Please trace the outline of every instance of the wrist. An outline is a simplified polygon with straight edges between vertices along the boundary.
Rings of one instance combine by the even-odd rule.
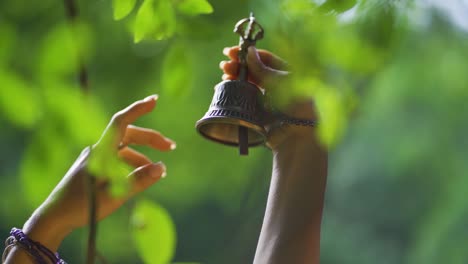
[[[296,142],[315,142],[316,140],[315,134],[317,119],[318,119],[314,104],[312,100],[304,100],[289,105],[289,106],[282,109],[278,120],[273,121],[272,125],[267,127],[268,135],[267,145],[273,150],[277,150],[280,144],[290,144]]]
[[[40,243],[53,252],[57,251],[64,238],[73,230],[61,224],[59,219],[49,215],[45,212],[48,211],[42,206],[38,208],[26,222],[23,227],[23,232],[31,239]]]

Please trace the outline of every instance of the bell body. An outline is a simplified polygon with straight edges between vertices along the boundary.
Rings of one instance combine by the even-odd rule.
[[[266,136],[266,132],[262,124],[263,123],[264,111],[262,103],[262,99],[263,95],[259,88],[250,82],[239,80],[228,80],[220,83],[215,86],[215,91],[212,102],[205,116],[196,123],[196,128],[200,134],[209,139],[226,145],[235,146],[239,146],[242,137],[247,139],[248,146],[255,146],[264,143]],[[241,134],[244,127],[247,132],[246,137]]]

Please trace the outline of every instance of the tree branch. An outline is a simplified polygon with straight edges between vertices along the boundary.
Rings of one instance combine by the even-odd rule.
[[[95,264],[96,248],[97,226],[96,214],[97,210],[96,195],[96,179],[89,173],[87,179],[87,184],[89,195],[89,229],[88,234],[87,257],[86,264]],[[79,61],[77,77],[81,89],[84,93],[88,93],[89,91],[88,74],[87,69],[79,53],[78,55]],[[79,14],[77,5],[75,0],[64,0],[65,11],[67,19],[73,28]]]

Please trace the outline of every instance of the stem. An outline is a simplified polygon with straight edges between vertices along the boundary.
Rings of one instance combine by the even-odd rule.
[[[87,254],[87,258],[86,264],[95,264],[96,248],[97,224],[96,217],[97,206],[96,201],[96,178],[90,175],[92,174],[88,174],[87,181],[89,198],[89,222],[88,239]]]
[[[88,234],[87,257],[87,264],[95,264],[96,248],[97,226],[96,214],[97,210],[96,195],[96,179],[90,174],[88,174],[87,179],[87,184],[89,196],[88,195],[89,207],[89,229]],[[80,56],[78,53],[79,60],[78,71],[77,76],[80,87],[83,93],[87,93],[89,91],[88,74],[87,69]],[[79,13],[78,10],[78,6],[74,0],[64,0],[65,11],[67,19],[71,25],[73,27],[76,22]]]
[[[88,77],[88,73],[80,54],[78,54],[79,60],[79,68],[78,73],[77,75],[81,90],[86,94],[89,90]],[[74,25],[77,19],[79,14],[78,10],[78,6],[75,1],[76,0],[64,0],[64,3],[66,15],[67,19],[72,26]]]

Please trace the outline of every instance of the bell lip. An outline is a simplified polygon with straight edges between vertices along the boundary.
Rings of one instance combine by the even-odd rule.
[[[237,143],[229,142],[220,140],[216,138],[210,136],[201,132],[200,127],[206,124],[215,123],[211,121],[216,121],[216,123],[221,123],[237,125],[241,125],[248,128],[252,129],[256,132],[261,135],[263,139],[258,142],[250,142],[247,146],[252,147],[257,146],[265,144],[267,136],[266,135],[267,133],[264,127],[257,125],[253,124],[250,122],[240,119],[235,119],[239,122],[234,122],[229,120],[229,119],[217,117],[210,117],[208,118],[203,118],[196,122],[196,128],[197,132],[205,138],[228,146],[238,147],[240,145]]]

